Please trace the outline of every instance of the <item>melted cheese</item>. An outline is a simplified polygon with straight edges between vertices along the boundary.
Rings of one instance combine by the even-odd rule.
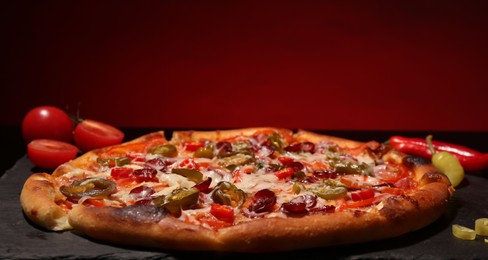
[[[274,192],[276,196],[276,208],[285,203],[289,202],[300,195],[316,195],[312,192],[314,185],[324,185],[320,179],[318,184],[304,182],[299,184],[304,188],[297,194],[292,191],[295,181],[291,177],[280,179],[274,174],[279,167],[286,167],[279,159],[293,160],[304,165],[303,173],[309,177],[313,177],[314,170],[327,170],[331,160],[339,160],[352,163],[363,164],[370,168],[372,173],[377,161],[366,153],[354,157],[346,154],[332,152],[328,151],[328,147],[336,146],[331,143],[322,144],[321,148],[314,153],[304,152],[284,152],[278,155],[271,155],[269,148],[259,148],[250,162],[245,160],[249,155],[244,155],[234,158],[225,157],[203,158],[192,158],[193,152],[184,150],[183,146],[179,147],[180,152],[179,156],[170,158],[162,158],[156,154],[141,154],[144,161],[137,160],[122,167],[136,170],[148,167],[145,162],[159,158],[166,160],[165,165],[156,167],[158,182],[150,182],[134,183],[118,187],[117,191],[111,195],[110,200],[105,200],[107,204],[115,206],[129,205],[135,203],[133,196],[129,192],[135,188],[143,185],[154,188],[156,192],[150,196],[153,198],[166,196],[179,189],[189,189],[195,186],[196,182],[178,174],[171,173],[171,169],[182,168],[191,168],[198,169],[203,175],[203,180],[211,178],[210,188],[214,188],[221,182],[231,182],[239,189],[245,192],[248,197],[263,189],[268,189]],[[214,203],[211,197],[211,193],[204,194],[200,193],[199,200],[201,204],[198,208],[183,210],[180,219],[186,222],[207,225],[199,220],[199,216],[209,214],[211,204]],[[110,175],[112,168],[102,165],[97,172],[84,169],[73,169],[63,176],[67,178],[99,177],[111,179]],[[317,207],[328,205],[342,207],[345,199],[335,200],[327,200],[317,197]],[[287,217],[283,212],[278,210],[265,214],[265,217]],[[240,215],[241,209],[235,208],[236,221],[249,221],[250,219]],[[382,202],[366,210],[380,210],[383,206]],[[329,180],[328,185],[343,185],[337,180]],[[225,167],[233,163],[239,164],[231,170]],[[366,180],[359,179],[359,185],[366,184]]]

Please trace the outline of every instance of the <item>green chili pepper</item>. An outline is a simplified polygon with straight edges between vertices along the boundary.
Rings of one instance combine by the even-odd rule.
[[[246,154],[241,153],[237,153],[237,154],[228,157],[222,158],[220,159],[219,164],[224,165],[222,166],[227,167],[233,165],[237,166],[246,164],[252,162],[254,159],[255,158],[251,156]]]
[[[331,169],[335,172],[345,174],[358,174],[371,176],[375,175],[371,167],[364,163],[361,163],[355,162],[351,160],[342,160],[336,157],[333,157],[328,160],[329,165],[334,169]]]
[[[131,159],[126,157],[119,158],[115,158],[103,159],[99,157],[98,159],[97,157],[97,163],[98,163],[102,166],[114,167],[115,166],[123,166],[129,164],[131,161]]]
[[[296,183],[293,184],[292,188],[292,192],[295,194],[299,194],[302,190],[306,190],[305,186],[301,183],[296,182]]]
[[[220,181],[217,185],[211,195],[213,201],[217,203],[222,205],[226,205],[234,207],[241,207],[245,200],[246,196],[245,192],[239,189],[233,184],[225,181]]]
[[[232,165],[228,165],[225,167],[229,172],[233,172],[236,168],[237,169],[238,166],[234,164],[230,164]]]
[[[432,144],[432,135],[428,135],[426,139],[432,156],[431,160],[433,165],[440,171],[446,175],[449,179],[453,187],[458,186],[462,181],[464,177],[464,170],[461,164],[457,158],[453,155],[448,152],[443,151],[441,152],[436,152]]]
[[[196,158],[205,158],[212,159],[214,156],[213,149],[214,151],[213,146],[209,145],[208,146],[202,147],[199,148],[195,151],[193,156]]]
[[[60,186],[60,192],[64,195],[70,199],[78,199],[85,196],[94,197],[104,197],[109,195],[115,191],[116,187],[116,183],[112,181],[102,178],[86,178],[88,179],[77,180],[73,181],[69,186]]]
[[[293,179],[299,179],[297,180],[304,179],[306,177],[305,173],[301,171],[297,171],[299,172],[294,172],[292,176]]]
[[[177,150],[175,146],[170,144],[163,144],[165,145],[160,145],[152,147],[148,150],[149,153],[156,154],[166,157],[175,157],[177,154]]]
[[[181,215],[181,210],[189,209],[193,207],[198,203],[199,195],[199,190],[195,188],[188,189],[179,189],[175,190],[170,194],[166,196],[159,197],[153,200],[153,204],[162,206],[166,208],[172,215],[177,216]]]
[[[332,200],[342,198],[346,196],[347,196],[347,189],[344,187],[338,187],[324,186],[324,187],[312,189],[310,191],[319,197],[320,197],[326,200]]]
[[[255,156],[252,150],[252,148],[249,143],[245,142],[236,142],[231,144],[233,146],[232,147],[231,151],[221,150],[217,156],[219,158],[224,158],[234,156],[239,154],[251,156]]]
[[[279,134],[275,133],[272,134],[267,137],[269,138],[267,138],[270,143],[275,149],[277,151],[280,153],[283,153],[284,151],[284,145]]]
[[[174,168],[170,171],[173,173],[186,177],[191,180],[197,183],[203,180],[203,174],[199,171],[194,169],[186,168]]]

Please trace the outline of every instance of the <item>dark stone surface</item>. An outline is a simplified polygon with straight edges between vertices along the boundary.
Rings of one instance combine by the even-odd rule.
[[[435,222],[422,229],[397,238],[387,240],[354,245],[314,249],[272,254],[260,254],[254,255],[199,252],[182,252],[122,247],[88,239],[72,232],[52,232],[43,230],[30,223],[23,215],[19,201],[20,192],[23,184],[31,173],[38,171],[25,155],[13,164],[0,178],[0,229],[2,233],[0,237],[0,259],[85,259],[90,258],[109,259],[203,259],[215,258],[220,259],[248,258],[259,259],[351,259],[377,258],[386,259],[488,259],[488,248],[482,237],[477,237],[475,241],[465,241],[457,239],[451,233],[451,224],[459,224],[474,228],[475,219],[488,216],[488,209],[486,201],[488,197],[488,171],[467,173],[464,181],[457,189],[455,195],[450,202],[448,211]],[[488,150],[485,143],[478,148]],[[134,131],[133,136],[146,133]],[[357,139],[364,139],[360,134]]]

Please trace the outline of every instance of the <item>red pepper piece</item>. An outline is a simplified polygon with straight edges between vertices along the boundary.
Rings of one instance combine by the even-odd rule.
[[[275,172],[274,174],[279,178],[277,179],[282,179],[290,177],[295,173],[294,169],[291,167],[287,167],[285,168],[284,168]]]
[[[226,222],[231,223],[234,221],[234,210],[232,207],[225,205],[216,204],[212,204],[211,206],[210,213],[218,219]]]
[[[450,143],[438,141],[432,141],[435,151],[445,151],[450,153],[458,159],[465,170],[470,171],[475,171],[488,168],[488,154],[484,154],[480,152],[467,147]],[[405,153],[429,159],[431,160],[432,154],[426,141],[424,138],[412,138],[400,136],[392,136],[389,140],[390,144],[395,148]]]
[[[374,197],[375,195],[375,194],[374,190],[370,189],[366,189],[368,190],[363,190],[352,192],[351,191],[350,196],[353,201],[357,201],[369,199]]]

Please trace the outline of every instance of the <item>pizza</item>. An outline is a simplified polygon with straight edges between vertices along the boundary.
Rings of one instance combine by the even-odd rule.
[[[27,179],[21,192],[20,201],[25,215],[35,224],[49,230],[59,231],[70,230],[93,240],[123,245],[176,250],[240,252],[273,252],[358,243],[397,237],[429,225],[444,213],[454,190],[448,178],[434,167],[429,160],[407,155],[386,144],[375,141],[361,142],[303,130],[294,131],[281,128],[262,127],[211,131],[176,131],[167,139],[163,131],[149,133],[122,144],[92,150],[58,167],[51,173],[34,173]]]

